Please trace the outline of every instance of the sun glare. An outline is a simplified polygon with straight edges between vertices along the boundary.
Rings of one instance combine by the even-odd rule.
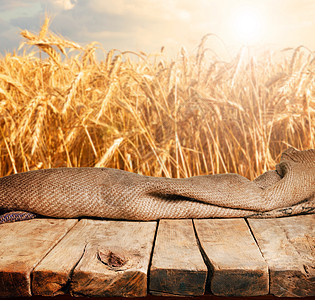
[[[262,17],[258,10],[248,7],[242,7],[236,11],[233,20],[232,25],[232,29],[234,32],[235,38],[240,42],[244,44],[250,44],[258,42],[261,38],[263,26],[262,21]]]

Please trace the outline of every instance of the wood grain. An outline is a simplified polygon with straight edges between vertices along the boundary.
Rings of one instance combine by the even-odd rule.
[[[255,296],[268,294],[268,268],[256,244],[244,219],[203,219],[201,220],[194,220],[196,231],[202,248],[205,254],[207,262],[211,271],[210,280],[210,287],[211,291],[214,295],[225,296]]]
[[[178,295],[182,296],[189,295],[203,295],[205,291],[205,286],[207,274],[207,268],[200,253],[195,236],[193,227],[192,220],[160,220],[157,234],[150,272],[150,282],[149,289],[151,294],[156,295]]]
[[[37,266],[33,271],[32,290],[34,295],[53,296],[69,292],[71,276],[76,265],[80,260],[85,250],[85,247],[90,237],[93,237],[100,225],[90,223],[85,219],[83,219],[74,226],[70,231],[60,242]]]
[[[270,293],[276,296],[283,297],[298,297],[315,296],[315,215],[302,215],[292,217],[273,219],[250,219],[248,220],[259,246],[268,264],[270,272]]]
[[[48,219],[35,219],[33,220],[25,221],[13,223],[3,224],[0,227],[0,297],[14,297],[31,296],[31,273],[34,268],[43,258],[64,236],[77,221],[76,220]]]
[[[139,297],[147,295],[147,274],[154,238],[156,227],[156,222],[136,222],[114,221],[98,221],[88,220],[87,225],[95,232],[86,238],[85,250],[83,256],[74,270],[71,281],[70,292],[72,296],[84,296],[109,297],[113,296],[132,297]],[[97,230],[93,230],[96,225]]]

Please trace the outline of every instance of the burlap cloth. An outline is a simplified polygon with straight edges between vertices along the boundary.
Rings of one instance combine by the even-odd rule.
[[[95,217],[111,219],[140,220],[155,220],[163,218],[260,217],[279,217],[298,214],[315,213],[315,150],[297,151],[290,148],[282,154],[281,162],[276,166],[276,170],[267,172],[252,181],[236,174],[226,174],[199,176],[182,179],[161,178],[144,176],[120,170],[105,168],[63,168],[39,170],[16,174],[0,178],[0,212],[17,211],[24,211],[45,216],[60,218]]]

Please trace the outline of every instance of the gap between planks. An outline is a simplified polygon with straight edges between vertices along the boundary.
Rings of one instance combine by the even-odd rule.
[[[207,268],[204,263],[202,256],[199,250],[193,228],[191,219],[183,219],[179,220],[163,219],[159,223],[152,259],[150,271],[150,281],[149,292],[154,295],[159,296],[171,295],[184,296],[199,296],[205,294],[205,287],[207,272]]]
[[[31,285],[32,273],[34,269],[43,259],[58,243],[62,239],[66,236],[69,230],[73,227],[77,220],[39,219],[32,220],[14,223],[2,224],[0,232],[0,297],[13,297],[32,296]]]
[[[198,241],[209,271],[208,278],[208,288],[214,295],[221,296],[254,296],[267,295],[269,291],[269,278],[268,267],[253,237],[247,224],[244,219],[194,219],[194,224]]]

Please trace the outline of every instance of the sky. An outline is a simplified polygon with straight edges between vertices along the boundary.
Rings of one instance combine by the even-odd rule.
[[[245,44],[259,47],[278,48],[295,47],[302,45],[314,51],[315,47],[315,0],[44,0],[0,0],[0,54],[4,54],[18,48],[23,39],[19,33],[22,29],[26,29],[32,32],[38,32],[45,17],[45,13],[52,17],[50,29],[79,44],[85,45],[93,41],[98,41],[106,51],[113,49],[140,51],[151,53],[159,51],[162,46],[172,55],[176,54],[183,45],[189,53],[196,49],[203,36],[210,33],[217,36],[209,37],[209,47],[220,53],[233,51]]]

